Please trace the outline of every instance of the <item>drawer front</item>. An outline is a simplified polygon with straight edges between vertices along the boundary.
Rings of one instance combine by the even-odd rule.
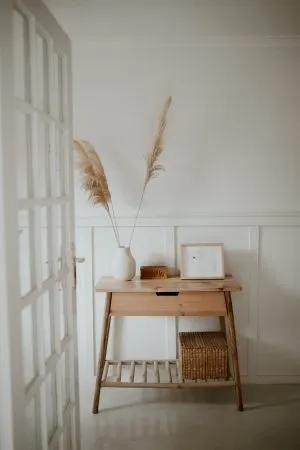
[[[196,316],[200,315],[215,316],[226,316],[226,306],[223,292],[186,292],[184,293],[130,293],[112,293],[111,314],[115,316]]]

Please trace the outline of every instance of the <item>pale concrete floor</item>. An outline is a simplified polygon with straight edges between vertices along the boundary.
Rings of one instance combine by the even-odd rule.
[[[83,450],[226,450],[300,450],[300,386],[249,386],[243,388],[245,404],[245,410],[242,414],[236,410],[232,389],[207,389],[186,391],[123,389],[104,389],[102,393],[100,414],[91,415],[92,392],[85,396],[81,406]]]

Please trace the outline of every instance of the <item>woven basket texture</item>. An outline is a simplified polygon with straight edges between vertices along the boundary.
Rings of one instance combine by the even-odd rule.
[[[183,379],[192,380],[200,379],[201,380],[213,379],[228,378],[228,349],[224,332],[181,332],[179,335],[180,359],[181,372]]]

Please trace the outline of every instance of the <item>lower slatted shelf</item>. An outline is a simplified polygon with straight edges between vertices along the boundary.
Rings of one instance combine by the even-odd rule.
[[[104,367],[101,386],[104,387],[121,387],[158,388],[183,388],[204,387],[227,386],[233,386],[235,381],[231,378],[226,379],[188,380],[182,379],[178,360],[122,360],[118,361],[114,360],[107,360]]]

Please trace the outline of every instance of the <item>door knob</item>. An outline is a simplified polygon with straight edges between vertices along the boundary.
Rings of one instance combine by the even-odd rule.
[[[85,262],[85,258],[81,257],[75,257],[75,262],[77,263],[81,263]]]

